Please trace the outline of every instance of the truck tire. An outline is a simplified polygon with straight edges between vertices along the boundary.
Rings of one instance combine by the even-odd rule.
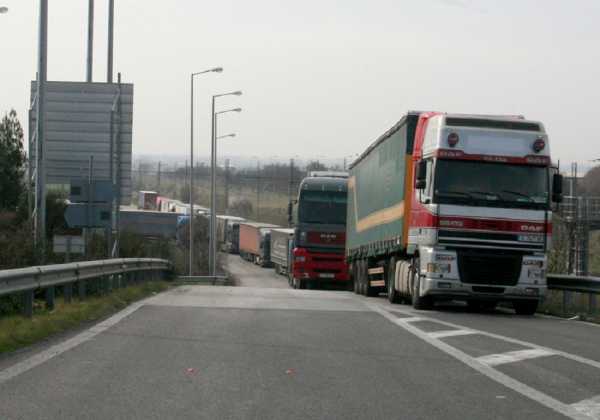
[[[537,300],[535,301],[517,301],[513,302],[513,306],[517,315],[534,315],[537,310],[538,305],[538,301]]]
[[[387,284],[388,298],[389,302],[394,304],[400,302],[400,296],[398,292],[395,287],[396,260],[396,258],[392,257],[389,263],[387,273]]]
[[[419,293],[420,287],[421,277],[419,272],[420,262],[418,257],[413,260],[411,274],[413,278],[412,281],[412,304],[415,309],[422,310],[430,310],[433,306],[433,301],[431,297],[427,296],[421,297]]]

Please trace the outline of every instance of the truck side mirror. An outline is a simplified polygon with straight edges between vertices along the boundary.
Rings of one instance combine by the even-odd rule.
[[[562,198],[563,176],[557,173],[553,175],[552,190],[552,201],[556,203],[558,203],[562,202]]]
[[[417,190],[422,190],[426,188],[427,166],[427,161],[425,160],[420,160],[418,163],[417,169],[417,173],[415,186]]]

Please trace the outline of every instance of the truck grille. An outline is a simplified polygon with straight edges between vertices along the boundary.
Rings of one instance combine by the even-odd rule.
[[[522,254],[516,253],[503,253],[496,250],[492,252],[481,250],[458,250],[458,264],[460,276],[463,283],[492,285],[513,286],[517,284],[520,276],[522,263]]]

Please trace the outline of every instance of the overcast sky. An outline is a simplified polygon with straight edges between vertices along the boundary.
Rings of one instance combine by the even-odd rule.
[[[241,89],[245,95],[220,100],[220,108],[243,106],[243,113],[222,116],[219,135],[235,131],[239,138],[221,142],[220,153],[267,157],[326,157],[341,158],[361,151],[409,110],[433,110],[470,113],[518,114],[544,122],[551,139],[554,159],[583,162],[600,157],[598,125],[600,58],[600,3],[596,0],[302,0],[210,0],[116,0],[115,70],[122,72],[124,81],[135,83],[134,130],[134,154],[184,155],[188,150],[189,126],[189,72],[223,65],[225,72],[197,77],[198,142],[200,155],[208,154],[210,94]],[[38,0],[0,0],[0,5],[11,9],[0,17],[0,113],[14,107],[23,120],[27,114],[29,83],[36,71]],[[49,0],[49,80],[83,80],[85,75],[87,0]],[[94,80],[106,81],[106,0],[96,0],[96,16]]]

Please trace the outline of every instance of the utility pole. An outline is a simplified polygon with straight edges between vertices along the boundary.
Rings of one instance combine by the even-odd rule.
[[[260,161],[257,161],[256,179],[257,183],[256,188],[256,216],[257,222],[259,221],[260,217]]]
[[[47,44],[48,22],[48,0],[40,0],[38,59],[37,97],[36,110],[36,172],[35,215],[34,229],[35,235],[35,247],[39,254],[39,264],[45,263],[46,233],[46,193],[45,162],[45,95],[47,76]]]
[[[113,80],[113,70],[114,36],[114,0],[109,0],[108,27],[108,46],[107,69],[107,82],[112,84]]]
[[[294,176],[294,158],[290,159],[290,174],[289,181],[288,198],[288,202],[292,201],[293,190]]]
[[[226,159],[225,164],[225,180],[224,201],[224,211],[226,215],[228,214],[229,200],[229,185],[230,179],[229,181],[230,167],[230,159]]]
[[[86,82],[91,83],[93,79],[93,47],[94,25],[94,0],[88,0],[88,31],[87,54],[87,63]]]
[[[157,192],[160,192],[161,182],[161,161],[159,161],[158,164],[157,181]]]

